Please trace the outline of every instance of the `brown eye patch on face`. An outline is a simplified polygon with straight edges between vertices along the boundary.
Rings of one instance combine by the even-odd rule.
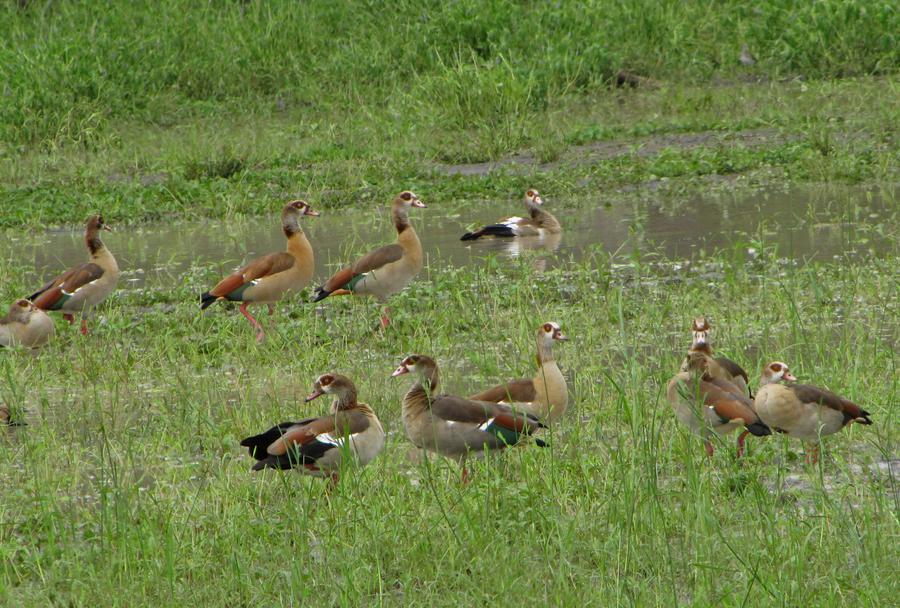
[[[534,191],[530,190],[528,192],[527,190],[526,196],[531,197],[535,196],[534,195]]]
[[[545,332],[549,332],[552,330],[552,326],[548,323],[544,324],[543,328]]]
[[[400,195],[401,199],[407,201],[411,200],[412,196],[412,192],[406,191]]]
[[[775,372],[779,372],[782,371],[782,365],[778,363],[773,363],[775,364],[770,365],[770,369]]]
[[[324,386],[326,386],[332,383],[333,382],[333,378],[331,376],[327,375],[320,378],[320,384]]]

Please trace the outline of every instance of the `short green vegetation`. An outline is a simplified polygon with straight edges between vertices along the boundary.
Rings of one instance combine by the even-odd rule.
[[[893,2],[831,0],[797,5],[768,1],[713,7],[707,2],[532,2],[488,1],[372,3],[331,2],[137,2],[98,7],[86,3],[33,1],[23,8],[9,1],[0,6],[0,192],[4,206],[0,225],[74,223],[100,207],[115,222],[260,213],[286,197],[302,193],[319,205],[343,206],[384,199],[406,186],[428,192],[431,199],[503,195],[522,189],[521,174],[539,175],[560,194],[595,192],[663,177],[694,179],[720,174],[759,174],[794,180],[884,181],[897,179],[898,65],[900,54],[900,13]],[[523,157],[533,163],[506,165],[498,175],[447,179],[446,165]],[[636,88],[615,86],[623,71],[643,77]],[[757,62],[747,67],[738,60],[745,43]],[[592,157],[585,148],[612,142],[620,144]],[[690,134],[690,146],[666,136]]]
[[[392,327],[376,332],[377,306],[347,298],[310,305],[309,293],[281,305],[261,346],[242,317],[224,304],[199,314],[197,296],[221,277],[222,265],[194,264],[185,274],[143,289],[119,289],[99,311],[86,338],[59,321],[56,340],[39,353],[0,351],[0,397],[27,426],[0,428],[0,604],[8,606],[843,606],[889,606],[900,596],[900,496],[897,485],[900,309],[894,189],[899,176],[900,10],[890,1],[742,2],[589,0],[568,2],[139,1],[99,4],[62,0],[0,1],[0,223],[10,244],[0,250],[0,311],[57,268],[35,268],[18,247],[24,231],[80,222],[99,209],[111,224],[268,214],[299,194],[319,208],[382,206],[400,189],[413,188],[433,209],[462,209],[472,200],[515,197],[532,185],[568,211],[593,204],[646,206],[659,197],[676,210],[684,193],[743,184],[817,182],[885,184],[886,209],[878,215],[837,217],[889,244],[870,256],[865,245],[831,259],[789,260],[766,238],[771,225],[734,237],[733,246],[674,261],[638,238],[634,252],[609,254],[600,243],[583,257],[543,266],[535,252],[459,267],[432,258],[422,277],[392,301]],[[736,460],[732,435],[708,461],[701,443],[678,426],[664,397],[665,385],[690,343],[689,318],[702,312],[714,320],[716,348],[756,374],[769,359],[785,360],[801,379],[842,393],[870,410],[875,425],[850,428],[825,440],[819,465],[805,466],[802,446],[781,436],[748,439],[748,456]],[[471,467],[472,482],[463,488],[456,465],[415,451],[403,435],[399,405],[410,380],[388,378],[403,355],[418,352],[437,357],[448,393],[465,394],[533,371],[533,332],[548,319],[558,321],[572,340],[556,349],[570,384],[570,413],[545,436],[551,447],[525,446]],[[327,402],[301,403],[317,373],[346,373],[390,433],[383,455],[329,492],[322,481],[293,474],[253,473],[238,440],[278,422],[321,413]],[[740,62],[743,44],[756,59]]]
[[[194,298],[216,273],[198,268],[174,293],[121,292],[102,312],[103,322],[87,340],[60,324],[61,337],[37,357],[21,353],[1,358],[4,401],[27,406],[29,426],[5,431],[0,459],[2,486],[2,596],[10,607],[70,602],[74,605],[458,605],[473,603],[575,605],[888,605],[897,594],[898,542],[896,467],[898,377],[896,359],[898,300],[896,259],[791,265],[766,248],[754,263],[726,252],[678,269],[652,254],[613,260],[601,252],[567,268],[537,273],[528,258],[475,268],[434,267],[393,303],[394,324],[386,334],[373,333],[378,308],[351,300],[284,306],[263,347],[255,346],[251,329],[235,310],[198,315]],[[756,370],[771,357],[787,361],[803,380],[826,384],[866,405],[876,423],[828,438],[819,468],[805,467],[801,446],[784,438],[750,439],[749,456],[737,462],[731,436],[708,463],[701,442],[681,430],[664,399],[664,387],[690,342],[687,317],[701,309],[717,320],[717,349]],[[503,378],[532,374],[534,330],[544,320],[558,320],[573,340],[557,349],[573,397],[568,418],[548,435],[552,448],[522,447],[475,468],[470,486],[460,487],[457,466],[435,458],[421,462],[402,433],[399,402],[410,381],[388,377],[404,353],[425,352],[439,358],[448,392],[467,394]],[[291,474],[250,474],[251,459],[236,446],[242,436],[323,410],[325,403],[301,404],[317,373],[338,369],[358,382],[361,399],[375,407],[389,431],[388,447],[378,460],[328,494],[322,481]],[[1,289],[4,302],[25,288],[14,280]]]

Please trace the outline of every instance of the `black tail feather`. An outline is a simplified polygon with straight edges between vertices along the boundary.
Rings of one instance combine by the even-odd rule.
[[[545,448],[550,447],[548,443],[538,438],[534,438],[534,443],[539,447]]]
[[[860,417],[855,418],[855,422],[866,425],[870,425],[874,423],[870,418],[870,413],[864,410],[860,410]]]
[[[764,436],[771,435],[772,431],[768,426],[761,422],[757,421],[750,424],[746,425],[746,429],[754,436]]]
[[[200,297],[200,301],[201,311],[207,308],[215,302],[219,298],[210,294],[210,292],[204,292]]]
[[[515,232],[511,226],[504,224],[495,224],[486,226],[479,230],[480,236],[515,237]]]
[[[328,297],[331,292],[325,290],[324,286],[321,286],[316,289],[312,302],[317,302],[322,300]]]
[[[464,241],[477,239],[483,236],[510,237],[514,237],[515,233],[512,227],[504,224],[495,224],[491,225],[485,226],[478,230],[473,232],[469,232],[463,235],[460,240]]]
[[[249,449],[249,454],[253,457],[259,460],[264,460],[268,458],[267,448],[286,432],[295,423],[291,422],[284,422],[272,427],[263,433],[245,438],[241,440],[240,445]]]

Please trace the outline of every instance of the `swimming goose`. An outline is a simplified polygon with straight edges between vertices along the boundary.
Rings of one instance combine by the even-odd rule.
[[[568,340],[557,323],[548,322],[541,325],[537,333],[537,371],[533,378],[513,380],[470,396],[471,400],[499,403],[514,403],[516,409],[533,415],[543,422],[555,422],[563,416],[567,408],[568,396],[566,381],[555,360],[553,353],[553,342]]]
[[[809,385],[796,383],[796,379],[784,362],[776,361],[767,365],[763,370],[755,401],[756,410],[762,420],[774,430],[811,444],[811,448],[807,453],[807,461],[814,464],[818,459],[820,438],[837,432],[853,422],[868,425],[872,424],[869,413],[856,404],[828,390]]]
[[[421,243],[408,218],[408,210],[413,207],[422,209],[427,206],[411,191],[405,191],[396,196],[392,204],[392,218],[398,234],[396,243],[378,248],[358,259],[355,263],[338,271],[322,286],[318,288],[313,301],[317,302],[331,295],[345,295],[372,296],[384,304],[388,297],[404,289],[421,270],[423,263],[423,255]],[[381,319],[382,327],[387,327],[390,322],[388,315],[388,308],[384,307]]]
[[[385,432],[375,412],[366,404],[357,401],[357,391],[355,385],[345,376],[335,373],[328,373],[319,376],[315,381],[313,391],[304,401],[309,402],[326,393],[333,397],[330,415],[279,424],[261,434],[243,439],[240,445],[248,448],[250,455],[258,460],[252,470],[295,468],[306,474],[319,477],[330,477],[333,483],[337,481],[345,456],[351,456],[354,463],[362,467],[370,462],[382,451],[385,441]]]
[[[753,403],[740,388],[727,381],[709,375],[710,358],[703,353],[691,352],[687,356],[681,371],[670,380],[667,387],[667,398],[677,417],[691,432],[704,438],[707,455],[712,456],[713,446],[710,440],[712,433],[723,435],[731,432],[740,427],[745,429],[738,437],[738,457],[743,454],[745,436],[749,433],[758,436],[770,435],[772,431],[763,422],[754,410]]]
[[[747,372],[736,363],[725,356],[714,356],[710,341],[711,327],[705,316],[701,316],[694,319],[692,323],[693,340],[689,352],[696,353],[701,353],[709,357],[707,373],[713,377],[722,379],[732,383],[752,399],[753,396],[749,388],[749,378]],[[687,371],[683,366],[681,371]]]
[[[52,319],[42,310],[38,309],[31,301],[21,298],[10,306],[8,314],[0,320],[0,347],[6,347],[19,345],[29,348],[35,348],[43,345],[53,336],[55,329]]]
[[[314,269],[314,257],[312,248],[298,221],[303,216],[319,216],[305,201],[295,200],[284,206],[281,216],[282,229],[287,240],[287,251],[272,253],[254,260],[222,280],[212,289],[201,295],[201,311],[219,300],[240,301],[240,312],[257,331],[257,342],[262,342],[266,336],[263,327],[247,310],[249,304],[268,304],[270,314],[274,313],[274,304],[285,296],[301,290],[310,282]]]
[[[485,226],[475,231],[464,234],[460,240],[464,241],[477,239],[484,236],[510,237],[521,236],[541,236],[549,234],[558,234],[562,231],[561,226],[554,216],[542,208],[543,201],[537,190],[531,189],[525,193],[525,205],[529,212],[529,218],[515,216],[502,219],[498,223]]]
[[[90,261],[74,267],[48,282],[27,298],[38,308],[47,311],[60,311],[69,323],[74,322],[74,313],[80,313],[82,318],[81,331],[85,336],[88,332],[87,317],[90,310],[104,301],[115,289],[119,275],[119,269],[115,258],[102,241],[100,237],[100,230],[111,230],[100,215],[94,215],[89,218],[86,225],[85,242],[90,254]]]
[[[474,400],[439,393],[439,373],[437,363],[430,357],[422,355],[410,355],[403,359],[392,375],[394,377],[409,373],[415,376],[414,383],[403,399],[402,410],[402,420],[408,437],[415,446],[456,460],[462,466],[462,482],[467,483],[466,459],[470,456],[480,457],[487,450],[504,448],[518,443],[543,425],[534,417],[522,412],[516,412],[506,405]],[[539,440],[535,440],[538,445],[546,445]]]

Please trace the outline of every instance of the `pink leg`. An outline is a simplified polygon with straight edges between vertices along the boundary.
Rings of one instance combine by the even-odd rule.
[[[85,318],[82,318],[81,329],[81,333],[86,336],[88,334],[88,330],[87,323]]]
[[[806,456],[806,464],[813,465],[817,464],[819,457],[819,445],[809,446]]]
[[[268,310],[269,316],[273,316],[275,313],[275,305],[273,304],[268,304]]]
[[[62,315],[64,320],[65,320],[70,324],[74,323],[74,315],[65,313]]]
[[[462,485],[467,485],[469,481],[469,478],[467,468],[464,464],[462,468],[461,481]]]
[[[265,336],[263,328],[260,324],[247,310],[248,302],[243,302],[240,307],[240,311],[245,318],[250,322],[253,327],[257,329],[257,335],[256,339],[259,344],[264,340]]]
[[[385,306],[383,309],[381,317],[381,326],[384,330],[389,326],[390,322],[389,313],[389,307]]]
[[[737,454],[738,458],[742,457],[744,453],[745,439],[749,432],[745,430],[739,436],[737,442],[738,447]]]
[[[714,453],[714,448],[712,443],[709,439],[705,441],[705,446],[706,452],[709,458],[712,458]]]

